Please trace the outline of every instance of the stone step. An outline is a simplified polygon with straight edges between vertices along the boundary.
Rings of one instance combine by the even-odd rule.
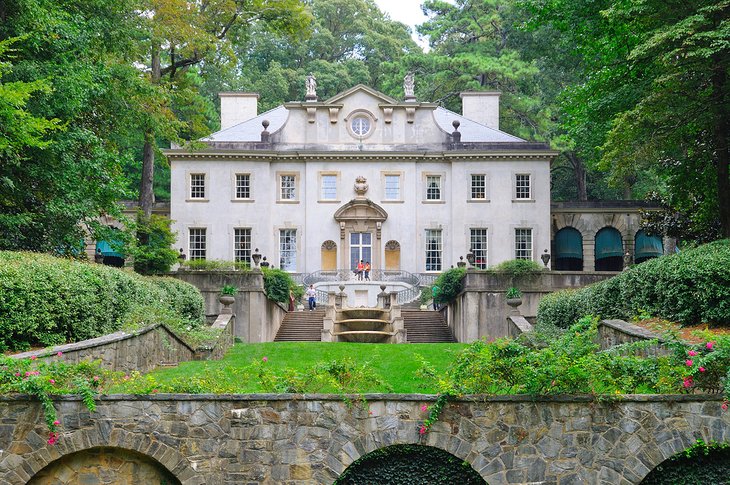
[[[274,341],[321,341],[321,333],[323,326],[324,310],[318,310],[310,311],[306,310],[297,312],[289,312],[284,318]]]
[[[436,311],[403,309],[401,312],[407,333],[407,340],[412,343],[430,343],[457,342],[453,334],[446,324],[441,313]]]

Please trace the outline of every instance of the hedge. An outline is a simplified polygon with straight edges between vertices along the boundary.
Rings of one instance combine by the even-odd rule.
[[[149,278],[115,268],[33,253],[0,251],[0,349],[25,349],[31,346],[48,346],[88,339],[116,331],[125,323],[125,318],[136,308],[143,306],[156,306],[170,311],[194,325],[202,324],[205,315],[202,295],[190,284],[168,278]]]
[[[673,255],[656,258],[632,267],[614,277],[578,290],[561,291],[545,296],[538,306],[537,322],[556,325],[565,328],[571,325],[583,315],[591,314],[606,318],[618,318],[629,319],[641,313],[676,321],[686,325],[697,323],[707,323],[730,325],[730,240],[721,240]]]

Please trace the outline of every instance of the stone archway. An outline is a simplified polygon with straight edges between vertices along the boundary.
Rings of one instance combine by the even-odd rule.
[[[655,468],[641,481],[641,485],[671,485],[677,483],[694,483],[713,484],[726,483],[730,476],[730,447],[716,447],[712,448],[705,445],[700,445],[670,457]]]
[[[334,485],[363,485],[376,483],[384,485],[397,485],[413,483],[425,483],[437,485],[449,485],[453,484],[470,485],[482,485],[487,483],[468,463],[448,452],[436,447],[414,444],[400,444],[378,449],[363,456],[351,464],[334,483]]]
[[[68,454],[52,462],[37,473],[28,481],[28,485],[50,485],[60,483],[67,485],[77,485],[99,483],[112,483],[120,485],[147,484],[157,484],[180,485],[180,481],[168,470],[158,462],[152,458],[135,451],[111,447],[95,447]]]

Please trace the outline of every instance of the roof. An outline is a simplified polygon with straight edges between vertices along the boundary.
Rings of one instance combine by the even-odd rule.
[[[476,142],[486,143],[493,142],[524,142],[525,140],[502,131],[485,126],[447,109],[439,107],[434,112],[434,118],[439,127],[448,133],[452,133],[454,129],[452,122],[457,119],[460,123],[458,130],[461,134],[461,143]]]
[[[261,133],[263,130],[262,122],[267,119],[270,123],[267,129],[270,133],[274,133],[283,127],[288,118],[289,110],[282,105],[263,113],[253,118],[223,130],[214,133],[200,141],[225,142],[257,142],[261,140]]]

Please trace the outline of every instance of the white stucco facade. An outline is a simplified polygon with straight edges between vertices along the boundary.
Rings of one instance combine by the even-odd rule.
[[[398,269],[414,273],[435,272],[450,268],[479,240],[481,264],[491,265],[520,256],[538,261],[543,249],[550,249],[550,162],[556,153],[541,144],[530,143],[428,103],[395,100],[364,86],[357,86],[324,102],[310,101],[288,104],[211,135],[206,148],[195,151],[177,149],[166,151],[171,165],[171,213],[180,248],[189,256],[232,261],[257,247],[272,265],[302,274],[324,269],[350,268],[354,259],[366,255],[374,269]],[[458,121],[461,140],[453,136],[453,121]]]

